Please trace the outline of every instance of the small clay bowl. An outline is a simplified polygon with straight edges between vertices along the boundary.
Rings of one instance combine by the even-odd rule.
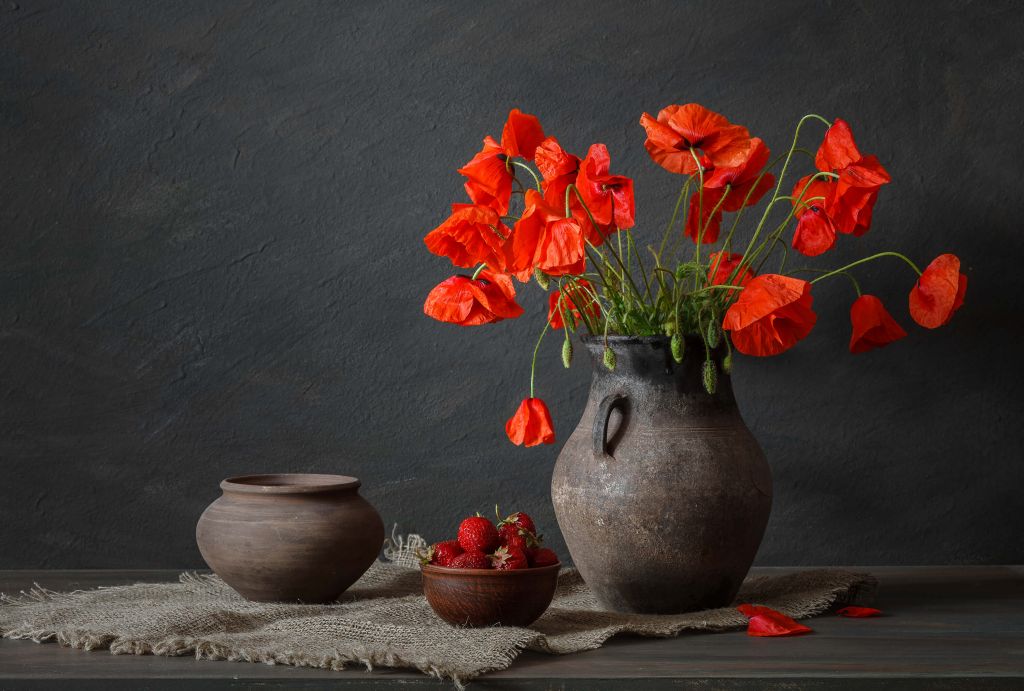
[[[555,592],[560,564],[524,569],[503,571],[480,569],[458,569],[426,564],[421,567],[424,593],[433,610],[448,623],[458,626],[479,627],[499,625],[526,627],[541,616],[549,606]]]

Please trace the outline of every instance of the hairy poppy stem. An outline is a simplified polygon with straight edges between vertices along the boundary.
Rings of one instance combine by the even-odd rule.
[[[896,257],[902,260],[910,266],[920,278],[922,273],[915,263],[904,255],[896,252],[888,251],[875,254],[853,262],[847,265],[828,272],[810,281],[813,284],[837,274],[844,273],[849,269],[861,264],[869,262],[879,258],[890,256]]]
[[[473,272],[471,280],[476,280],[481,272],[486,269],[487,264],[482,264]]]
[[[535,173],[531,167],[521,162],[512,160],[512,164],[515,166],[525,170],[530,173],[535,182],[536,187],[538,191],[542,191],[542,188],[540,180],[536,173]]]
[[[546,319],[545,321],[545,325],[536,343],[533,353],[531,365],[530,384],[530,398],[535,398],[534,393],[535,389],[534,385],[535,379],[535,372],[537,357],[540,345],[550,325],[550,321]]]
[[[845,275],[850,281],[853,286],[858,297],[862,296],[862,291],[859,283],[853,275],[853,274],[848,271],[837,271],[832,273]],[[830,273],[828,270],[809,268],[811,267],[803,267],[792,270],[794,273],[799,272],[809,272],[822,274],[826,274]]]

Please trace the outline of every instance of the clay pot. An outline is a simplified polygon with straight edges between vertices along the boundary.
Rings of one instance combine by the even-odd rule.
[[[207,508],[199,519],[196,531],[197,543],[205,561],[216,574],[249,601],[295,601],[318,603],[334,601],[365,572],[377,557],[384,540],[384,524],[375,509],[358,494],[359,480],[348,476],[309,474],[276,474],[233,477],[220,482],[223,495]]]
[[[603,606],[619,611],[645,613],[678,613],[728,605],[733,600],[757,553],[771,509],[772,479],[763,451],[741,418],[732,391],[730,377],[721,371],[722,350],[712,354],[718,365],[718,385],[715,395],[705,393],[701,374],[705,351],[701,339],[688,339],[683,363],[673,361],[668,338],[608,337],[617,362],[614,372],[602,365],[604,338],[583,338],[594,369],[589,398],[580,421],[558,457],[552,480],[552,496],[557,519],[573,561]]]
[[[525,569],[501,571],[494,570],[449,568],[426,564],[422,568],[423,590],[427,600],[435,612],[444,620],[456,626],[482,627],[499,625],[526,627],[542,615],[550,604],[556,588],[560,564]]]

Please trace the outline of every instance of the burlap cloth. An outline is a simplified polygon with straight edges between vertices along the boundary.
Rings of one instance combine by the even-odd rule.
[[[337,669],[352,665],[414,668],[435,676],[451,678],[459,685],[486,672],[508,668],[523,649],[562,655],[596,648],[618,633],[667,638],[683,631],[717,631],[745,627],[747,619],[732,607],[678,615],[629,615],[601,610],[578,573],[572,569],[562,570],[551,608],[529,628],[498,627],[474,629],[451,627],[435,615],[422,595],[420,574],[409,551],[418,541],[414,536],[390,552],[391,562],[378,562],[334,605],[271,604],[247,602],[216,576],[183,573],[177,583],[140,584],[58,594],[38,586],[19,595],[0,597],[0,632],[4,638],[49,641],[85,650],[108,649],[115,654],[193,655],[201,659],[258,662]],[[833,570],[815,570],[775,576],[747,577],[737,600],[766,605],[798,619],[816,615],[837,604],[851,602],[873,591],[875,580],[869,575]]]

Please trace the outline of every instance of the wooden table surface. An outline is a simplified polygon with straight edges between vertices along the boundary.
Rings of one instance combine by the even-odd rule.
[[[833,689],[1024,689],[1024,566],[969,566],[965,567],[854,567],[875,574],[881,583],[875,604],[887,614],[879,619],[847,619],[828,614],[808,621],[815,633],[803,637],[768,639],[747,637],[744,632],[684,635],[673,639],[616,638],[599,650],[564,656],[524,653],[510,669],[479,678],[469,689],[526,689],[602,691],[616,689]],[[300,689],[453,688],[450,681],[441,682],[414,671],[353,669],[340,672],[237,662],[199,661],[190,657],[114,656],[105,651],[80,651],[49,644],[0,640],[0,690],[63,687],[77,690],[212,689],[219,688]],[[159,570],[93,571],[0,571],[0,592],[13,593],[37,583],[53,590],[83,589],[136,582],[176,580],[177,571]],[[781,569],[754,569],[761,574]]]

